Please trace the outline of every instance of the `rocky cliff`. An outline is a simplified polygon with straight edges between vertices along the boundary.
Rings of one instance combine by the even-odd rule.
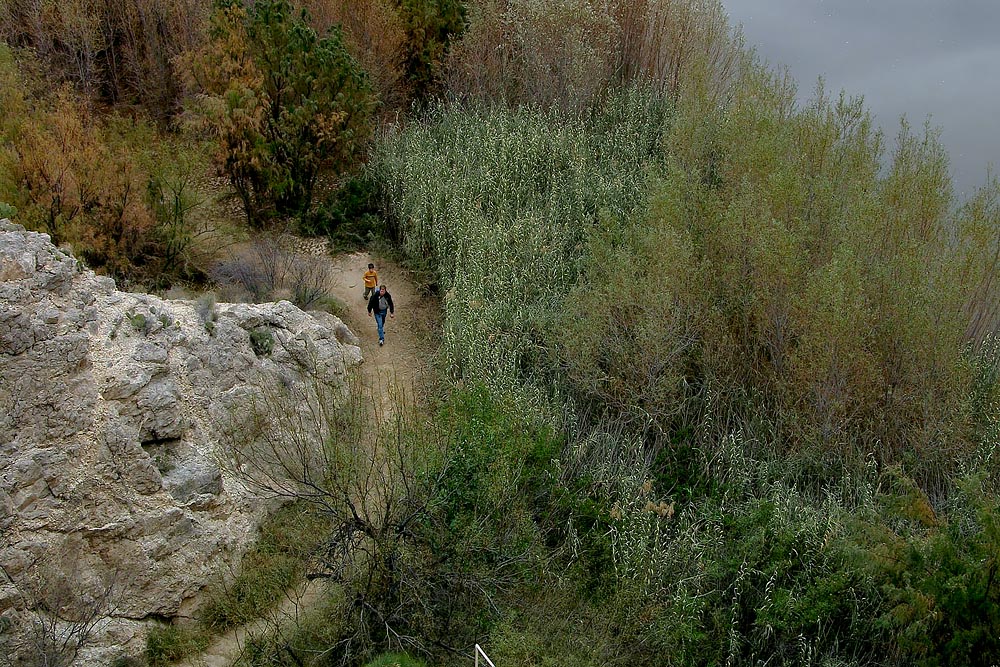
[[[64,632],[93,610],[111,616],[95,627],[96,636],[77,664],[109,664],[122,647],[141,642],[143,620],[171,616],[221,569],[228,566],[252,537],[261,504],[219,461],[216,448],[221,426],[255,393],[271,384],[303,382],[310,375],[336,384],[361,357],[356,339],[339,319],[328,314],[305,313],[287,302],[254,305],[164,300],[150,295],[118,292],[112,280],[98,276],[50,244],[49,238],[3,221],[0,225],[0,639]]]

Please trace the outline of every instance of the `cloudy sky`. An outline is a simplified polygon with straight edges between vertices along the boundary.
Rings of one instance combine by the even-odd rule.
[[[742,24],[747,41],[768,63],[786,65],[799,84],[801,99],[809,98],[818,77],[822,75],[831,94],[843,89],[852,95],[861,95],[890,139],[896,135],[899,117],[905,114],[912,125],[920,127],[927,118],[942,130],[942,140],[949,152],[957,195],[983,184],[988,163],[1000,168],[1000,0],[722,0],[734,24]]]

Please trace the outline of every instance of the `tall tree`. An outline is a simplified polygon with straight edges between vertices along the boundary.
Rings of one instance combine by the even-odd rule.
[[[271,213],[304,213],[309,207],[318,175],[324,170],[340,174],[358,157],[371,130],[370,122],[376,102],[366,75],[347,50],[339,27],[320,38],[310,25],[304,12],[295,14],[288,0],[259,0],[246,9],[238,0],[220,0],[216,4],[208,46],[195,58],[192,72],[202,91],[199,109],[219,139],[219,165],[240,197],[249,223],[260,227]]]
[[[441,68],[451,41],[459,36],[465,28],[466,6],[464,0],[399,0],[406,27],[405,72],[413,97],[419,100],[425,99],[432,94],[439,78]]]
[[[198,0],[0,0],[0,40],[14,47],[24,47],[36,52],[40,63],[60,80],[71,82],[77,90],[112,104],[140,105],[158,121],[167,121],[180,107],[180,77],[175,65],[178,56],[202,43],[211,5]]]

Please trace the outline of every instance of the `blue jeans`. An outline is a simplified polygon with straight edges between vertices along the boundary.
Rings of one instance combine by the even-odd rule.
[[[384,324],[387,311],[375,311],[374,315],[377,325],[379,340],[384,340]]]

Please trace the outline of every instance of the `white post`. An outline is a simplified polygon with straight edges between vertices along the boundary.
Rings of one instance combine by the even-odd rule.
[[[496,667],[493,663],[480,646],[481,645],[475,644],[475,667],[479,667],[479,659],[481,655],[484,660],[485,664],[489,667]]]

